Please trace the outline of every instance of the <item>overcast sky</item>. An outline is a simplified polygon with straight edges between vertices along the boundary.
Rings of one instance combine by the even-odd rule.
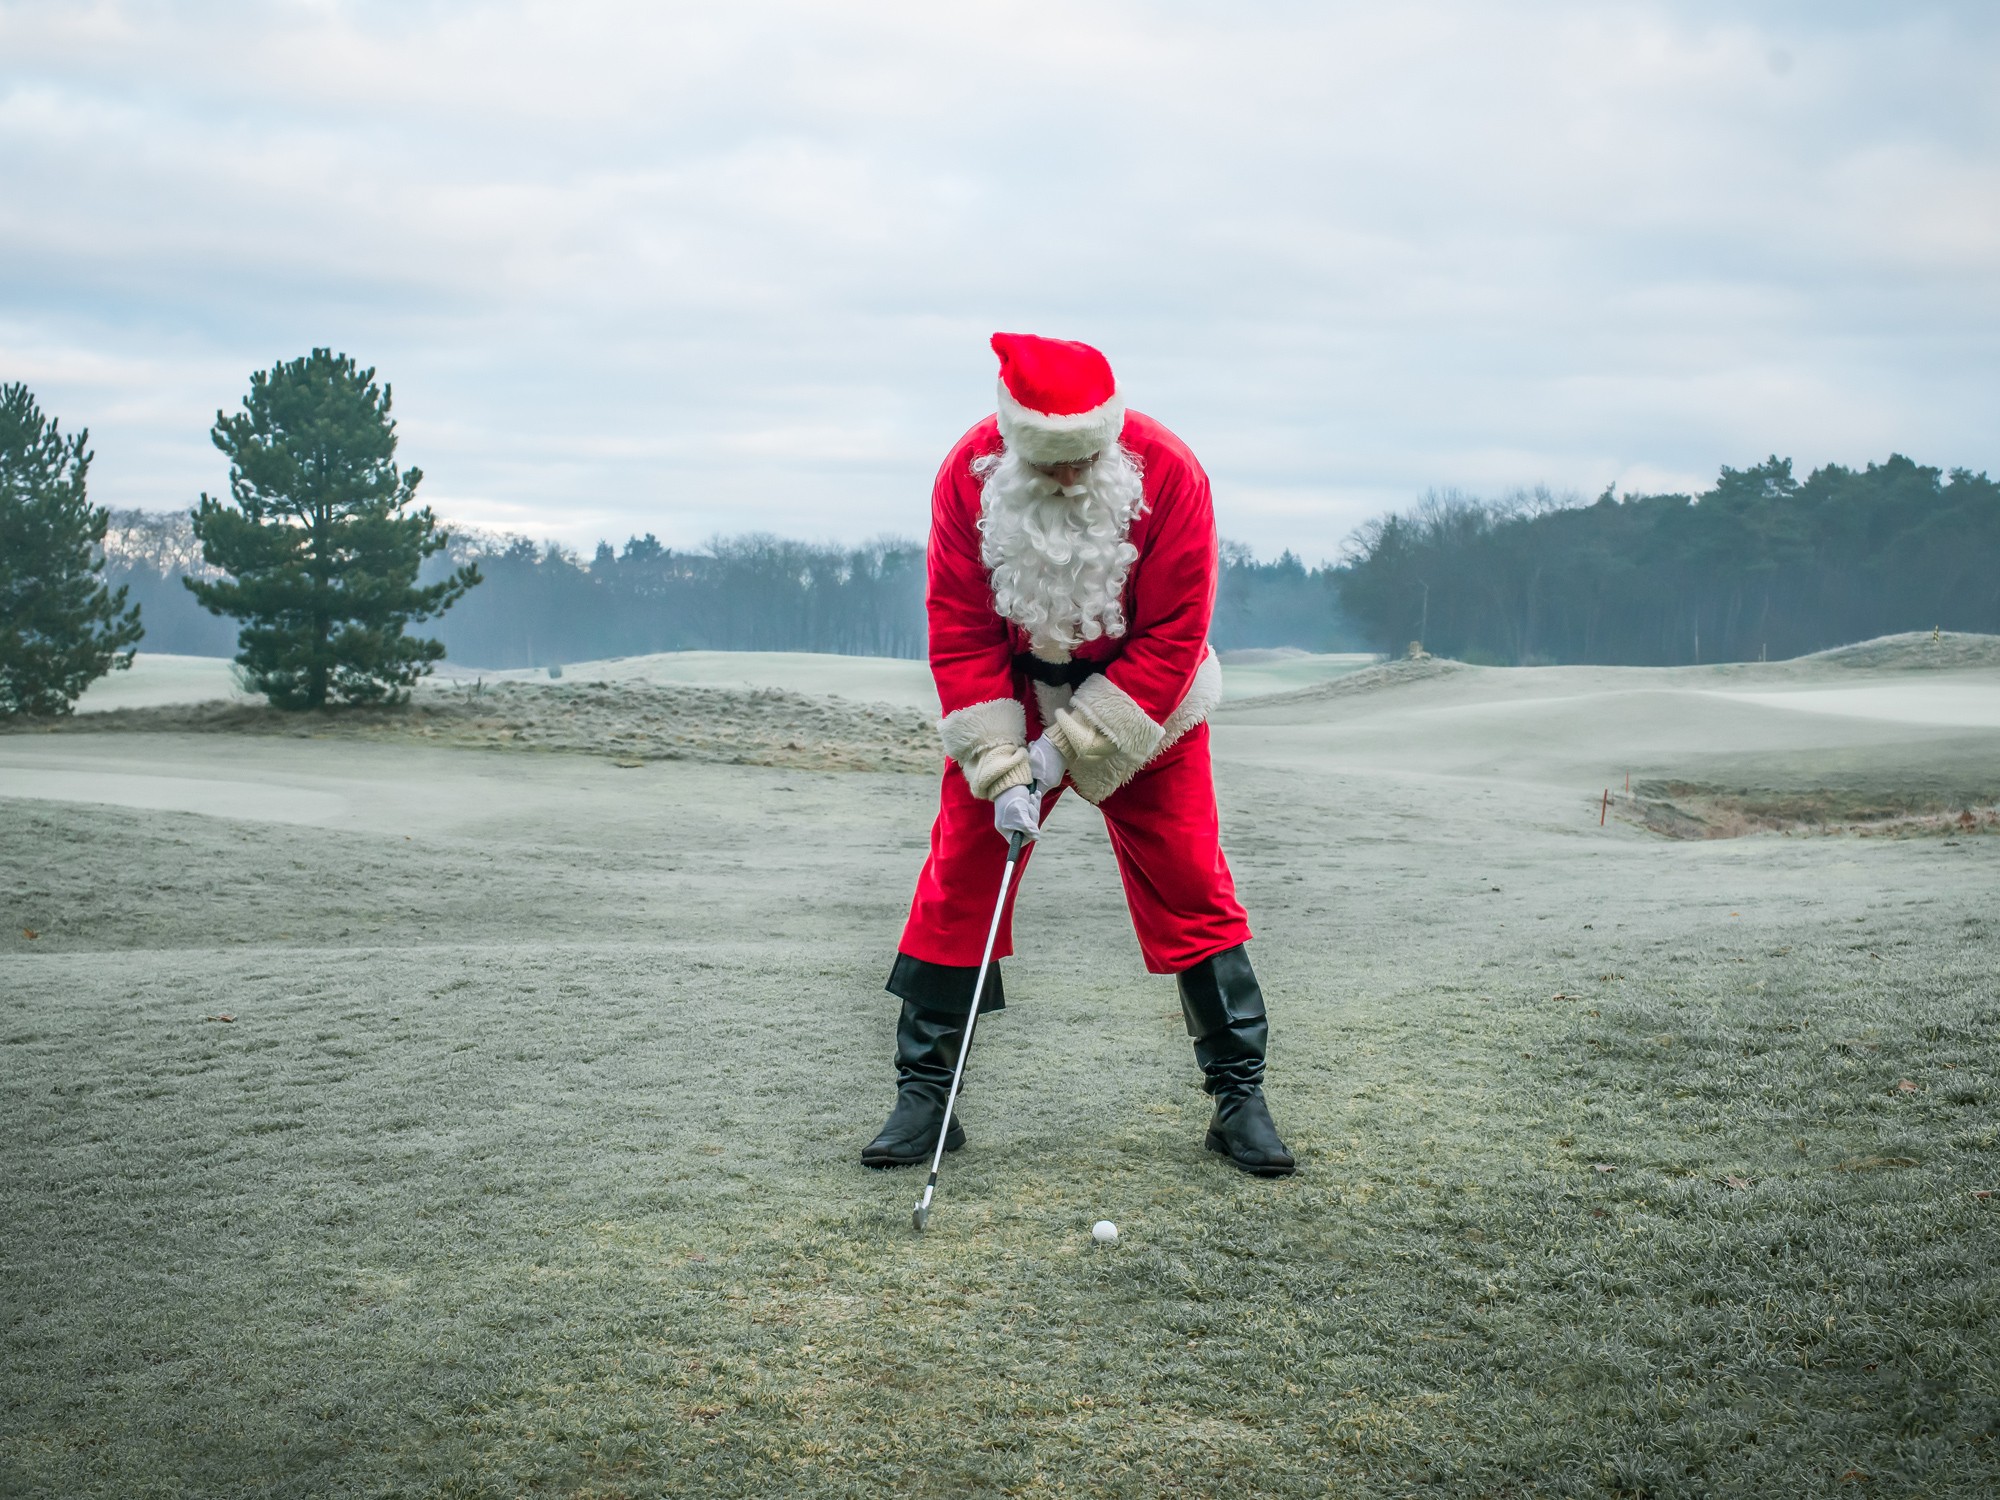
[[[1130,400],[1188,438],[1215,480],[1221,529],[1261,552],[1331,556],[1358,522],[1434,488],[1689,489],[1774,451],[1807,467],[1887,456],[2000,470],[2000,5],[1896,3],[907,4],[395,3],[0,3],[0,380],[24,379],[67,426],[91,429],[100,504],[180,508],[226,480],[206,430],[259,368],[328,344],[393,382],[404,459],[426,470],[422,495],[448,519],[589,545],[649,530],[674,546],[753,528],[833,541],[923,532],[930,478],[950,441],[991,408],[995,328],[1086,339],[1107,351]]]

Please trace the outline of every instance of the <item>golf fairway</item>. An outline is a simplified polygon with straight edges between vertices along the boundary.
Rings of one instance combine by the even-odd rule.
[[[0,735],[0,1116],[9,1162],[1,1186],[0,1494],[167,1495],[1988,1495],[2000,1484],[2000,1196],[1999,835],[1927,812],[1994,796],[2000,670],[1985,647],[1933,666],[1910,644],[1877,660],[1664,671],[1583,668],[1359,674],[1225,707],[1213,731],[1225,832],[1272,1017],[1270,1100],[1301,1172],[1252,1180],[1200,1148],[1207,1113],[1171,981],[1143,973],[1100,820],[1074,796],[1061,802],[1021,890],[1005,1010],[981,1020],[959,1109],[970,1141],[946,1161],[925,1233],[911,1231],[924,1171],[866,1172],[855,1158],[891,1105],[894,1002],[882,989],[936,797],[931,773],[716,763],[699,750],[455,747],[298,721],[283,733],[129,717],[116,730]],[[1911,816],[1858,833],[1839,819],[1732,838],[1663,838],[1624,776],[1750,807],[1757,794],[1885,799]]]

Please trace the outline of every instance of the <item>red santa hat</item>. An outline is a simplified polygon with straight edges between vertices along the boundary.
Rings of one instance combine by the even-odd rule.
[[[1086,344],[1022,334],[994,333],[990,344],[1000,361],[998,416],[1000,431],[1009,447],[1031,462],[1041,464],[1070,462],[1089,457],[1114,444],[1122,429],[1125,408],[1110,366],[1103,353]]]

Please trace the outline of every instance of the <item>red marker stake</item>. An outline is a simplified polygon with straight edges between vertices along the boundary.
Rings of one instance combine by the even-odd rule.
[[[1605,824],[1605,818],[1608,812],[1608,801],[1609,795],[1607,787],[1604,793],[1600,814],[1600,825],[1602,828]]]

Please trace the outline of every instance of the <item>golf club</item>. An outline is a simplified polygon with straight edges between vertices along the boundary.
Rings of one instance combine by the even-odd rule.
[[[937,1139],[928,1180],[912,1216],[913,1226],[919,1233],[925,1229],[937,1182],[939,1169],[965,1062],[976,1024],[980,1000],[1013,876],[1028,838],[1023,832],[1010,834],[1009,849],[999,893],[986,942]]]

